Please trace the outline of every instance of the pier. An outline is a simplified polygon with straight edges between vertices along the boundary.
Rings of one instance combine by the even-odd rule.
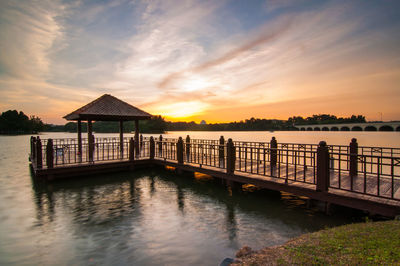
[[[263,188],[279,191],[283,191],[310,198],[324,203],[327,211],[332,203],[366,211],[370,213],[393,217],[400,214],[400,148],[370,147],[358,146],[356,139],[349,140],[349,145],[330,145],[322,141],[318,144],[280,143],[274,138],[267,142],[251,142],[226,140],[221,136],[220,140],[191,139],[189,135],[185,139],[159,138],[145,138],[141,136],[136,138],[108,138],[79,139],[81,143],[76,139],[41,139],[37,137],[31,137],[31,151],[29,157],[35,178],[47,180],[116,171],[132,171],[140,167],[166,166],[175,168],[177,172],[198,172],[220,178],[223,183],[233,187],[238,187],[244,184],[250,184]]]

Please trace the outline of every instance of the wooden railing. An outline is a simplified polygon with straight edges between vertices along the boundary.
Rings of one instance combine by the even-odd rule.
[[[185,140],[181,138],[177,139],[165,138],[140,138],[138,151],[134,149],[135,143],[133,138],[124,138],[122,147],[119,138],[95,138],[92,144],[84,138],[82,144],[82,153],[80,153],[77,141],[73,139],[54,139],[42,140],[38,137],[31,137],[31,146],[30,159],[36,168],[53,168],[75,164],[125,160],[151,159],[172,161],[181,164],[190,164],[200,168],[205,166],[215,168],[230,174],[238,173],[275,178],[289,185],[294,182],[314,185],[316,190],[325,192],[331,189],[336,189],[388,199],[400,200],[400,193],[396,193],[400,186],[400,148],[372,147],[359,147],[356,140],[352,140],[348,146],[342,145],[327,145],[324,141],[319,144],[278,143],[274,137],[270,142],[227,141],[222,137],[218,140],[191,139],[188,135]]]

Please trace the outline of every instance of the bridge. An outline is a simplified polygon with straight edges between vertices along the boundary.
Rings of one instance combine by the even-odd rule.
[[[371,122],[367,123],[357,123],[335,124],[323,124],[303,125],[295,125],[295,127],[301,131],[400,131],[400,122]]]
[[[63,139],[41,139],[37,137],[31,137],[31,151],[29,156],[33,173],[37,179],[50,180],[65,177],[71,178],[81,175],[94,175],[100,173],[115,171],[133,171],[140,167],[150,168],[155,166],[172,167],[177,171],[196,172],[210,175],[221,180],[227,186],[240,188],[245,184],[251,184],[261,188],[287,192],[325,203],[326,209],[332,204],[340,205],[392,217],[400,214],[400,148],[367,147],[359,146],[354,138],[349,145],[328,145],[323,141],[318,144],[278,143],[274,137],[270,142],[252,142],[225,140],[222,136],[219,140],[191,139],[188,135],[186,139],[160,138],[139,138],[139,143],[135,143],[134,138],[123,138],[123,142],[118,138]]]

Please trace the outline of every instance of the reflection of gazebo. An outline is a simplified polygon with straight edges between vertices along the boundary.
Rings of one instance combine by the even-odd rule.
[[[152,115],[137,108],[108,94],[104,94],[104,95],[71,113],[63,117],[67,120],[78,121],[77,129],[78,135],[78,150],[81,155],[82,153],[81,120],[88,121],[87,125],[89,152],[89,159],[92,160],[93,158],[94,138],[92,134],[92,121],[119,121],[120,123],[119,129],[120,133],[120,140],[121,154],[123,154],[123,121],[135,121],[135,150],[138,155],[139,151],[139,120],[151,119]]]

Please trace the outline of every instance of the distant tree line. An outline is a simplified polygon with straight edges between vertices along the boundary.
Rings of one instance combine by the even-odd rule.
[[[250,118],[243,121],[226,123],[215,123],[207,124],[191,122],[167,122],[162,116],[154,116],[148,120],[143,120],[139,121],[140,132],[145,133],[162,133],[166,131],[263,131],[267,130],[271,131],[284,130],[296,130],[295,125],[316,124],[329,124],[352,123],[366,123],[365,117],[361,115],[353,115],[349,117],[337,117],[333,115],[325,114],[320,114],[304,118],[300,116],[295,116],[291,117],[287,120],[267,119]],[[29,118],[22,112],[12,111],[10,110],[2,113],[0,117],[0,134],[30,133],[43,131],[58,132],[77,132],[77,122],[69,122],[64,125],[43,124],[40,118],[33,116]],[[100,133],[112,133],[119,132],[119,122],[114,122],[98,121],[93,123],[93,131]],[[131,132],[135,130],[134,121],[128,121],[124,123],[124,132]],[[87,131],[87,123],[82,122],[82,132]]]
[[[39,132],[44,130],[44,124],[40,118],[35,116],[31,116],[29,117],[22,112],[23,111],[18,112],[17,110],[10,110],[3,112],[0,116],[0,134],[21,134],[34,133]]]

